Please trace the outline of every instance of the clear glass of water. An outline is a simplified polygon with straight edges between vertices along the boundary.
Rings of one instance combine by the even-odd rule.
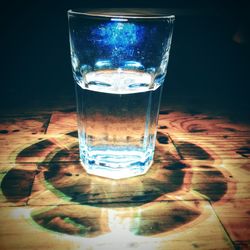
[[[69,10],[68,12],[71,59],[76,91],[80,158],[81,162],[87,173],[115,179],[125,178],[140,175],[146,173],[153,161],[157,128],[157,124],[162,88],[166,74],[173,29],[174,16],[163,13],[156,9],[152,10],[132,9],[99,9],[97,10]]]

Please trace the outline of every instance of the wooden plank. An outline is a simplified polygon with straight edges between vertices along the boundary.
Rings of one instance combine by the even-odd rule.
[[[33,250],[38,249],[79,249],[81,245],[82,238],[72,237],[65,235],[56,234],[48,231],[35,224],[31,218],[30,213],[32,212],[32,208],[25,207],[21,207],[11,208],[1,208],[1,216],[0,221],[1,225],[5,225],[0,227],[0,249],[7,250],[11,250],[22,249],[20,250],[31,249]]]
[[[63,135],[53,135],[55,136],[47,135],[41,135],[39,136],[35,135],[33,136],[27,136],[13,137],[6,140],[2,143],[3,150],[0,151],[0,162],[3,163],[28,162],[32,162],[37,163],[45,161],[50,161],[54,154],[61,150],[69,150],[72,144],[77,145],[77,139],[71,136]]]
[[[116,181],[87,175],[79,162],[78,144],[75,112],[55,112],[52,116],[48,129],[41,131],[47,114],[43,115],[36,121],[35,116],[13,120],[5,117],[2,124],[10,127],[7,133],[0,134],[1,149],[0,154],[0,182],[1,186],[0,199],[1,212],[0,223],[5,226],[0,227],[0,249],[71,249],[77,248],[84,249],[93,248],[112,249],[116,248],[155,249],[192,249],[196,248],[207,249],[245,249],[249,247],[250,217],[248,209],[250,201],[249,158],[250,129],[248,124],[234,123],[222,117],[211,117],[199,114],[192,115],[182,112],[170,112],[161,114],[155,156],[155,162],[147,174],[139,177]],[[19,127],[25,132],[15,131]]]
[[[29,162],[35,162],[37,163],[55,161],[79,161],[79,153],[78,140],[75,136],[75,134],[63,134],[59,135],[55,134],[51,135],[36,136],[32,137],[28,136],[19,137],[6,140],[3,145],[4,150],[0,152],[0,160],[2,163]],[[157,142],[157,157],[162,158],[167,156],[161,157],[161,152],[168,152],[168,154],[173,156],[178,157],[178,155],[175,149],[171,143],[167,141],[169,139],[164,134],[164,142]],[[158,140],[162,140],[163,136],[159,134]]]
[[[238,132],[249,132],[250,130],[249,125],[242,123],[236,123],[229,120],[223,117],[209,116],[204,114],[200,114],[192,115],[184,112],[169,110],[165,110],[167,111],[162,110],[160,114],[159,121],[159,126],[166,126],[169,130],[173,131],[184,132],[195,134],[204,134],[212,132],[213,133],[223,133],[232,134]]]
[[[76,112],[53,112],[47,132],[47,134],[66,134],[72,132],[77,131],[77,123]]]
[[[114,209],[102,207],[102,208],[77,205],[72,205],[41,207],[3,208],[0,220],[1,225],[6,225],[0,229],[0,243],[1,249],[42,249],[46,248],[53,249],[123,249],[131,248],[140,249],[192,249],[196,248],[207,249],[233,249],[233,246],[219,222],[208,202],[202,202],[200,211],[193,201],[184,205],[177,201],[170,203],[166,202],[159,203],[157,202],[144,207]]]
[[[128,204],[135,203],[148,202],[158,198],[170,192],[179,191],[182,187],[185,174],[183,169],[185,166],[175,158],[172,155],[172,159],[165,160],[163,163],[155,163],[145,175],[133,178],[118,180],[109,180],[104,178],[88,175],[79,162],[71,162],[59,161],[39,165],[40,173],[36,176],[31,197],[28,203],[33,205],[42,204],[44,205],[68,203],[69,200],[75,202],[94,204],[110,203],[111,207],[117,203],[123,203],[127,202]],[[47,199],[48,195],[48,188],[52,194],[51,199]],[[58,200],[54,198],[55,193],[62,200]],[[173,171],[175,167],[177,171]],[[169,169],[165,167],[167,165]]]
[[[43,144],[42,141],[47,139],[42,136],[42,135],[38,137],[37,135],[31,136],[30,135],[26,136],[14,137],[6,139],[2,144],[2,148],[3,148],[0,152],[0,159],[1,163],[14,163],[16,162],[18,157],[22,157],[22,161],[29,161],[27,162],[37,161],[37,155],[32,155],[32,154],[36,148],[36,153],[39,154],[39,152],[43,147],[39,144]],[[29,155],[25,152],[29,151]],[[38,146],[33,146],[33,145],[37,145]]]
[[[187,134],[184,136],[177,133],[171,133],[170,135],[178,149],[185,159],[194,159],[192,158],[200,159],[198,158],[207,160],[210,156],[211,159],[224,159],[228,158],[233,159],[241,159],[248,158],[250,154],[249,146],[250,136],[246,136],[240,140],[231,142],[230,138],[225,139],[223,138],[219,138],[216,136],[209,136],[209,140],[205,137],[201,135],[189,135]]]
[[[138,177],[120,180],[109,180],[104,178],[88,175],[79,162],[64,162],[62,161],[40,164],[39,169],[39,173],[35,179],[31,197],[30,196],[29,205],[36,205],[40,204],[45,205],[66,204],[70,201],[88,205],[105,204],[111,206],[115,206],[120,203],[127,203],[128,206],[135,203],[141,204],[153,201],[166,201],[181,200],[185,201],[204,200],[208,200],[214,202],[226,201],[240,197],[249,197],[249,180],[246,178],[241,180],[239,175],[230,172],[230,169],[214,165],[212,161],[184,161],[173,157],[173,158],[153,164],[149,171],[144,175]]]
[[[7,117],[1,117],[0,120],[0,138],[4,138],[8,139],[10,135],[11,136],[17,137],[20,136],[33,134],[44,134],[46,131],[49,122],[50,116],[51,115],[38,115],[34,116],[27,116]]]
[[[241,242],[245,242],[249,241],[250,237],[250,199],[238,199],[240,198],[227,202],[223,204],[213,204],[213,207],[217,215],[230,236],[230,237],[237,245]]]
[[[159,118],[159,128],[164,128],[172,132],[176,131],[180,133],[184,132],[194,134],[211,134],[218,133],[225,136],[228,135],[233,135],[240,132],[245,132],[250,133],[250,126],[243,123],[236,124],[222,117],[213,117],[205,115],[189,115],[191,114],[176,111],[172,111],[166,114],[165,113],[170,111],[162,111]],[[77,123],[76,112],[53,112],[47,133],[66,133],[78,130],[77,129]]]

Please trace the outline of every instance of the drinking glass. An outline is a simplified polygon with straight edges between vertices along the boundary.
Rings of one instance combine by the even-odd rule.
[[[146,173],[153,161],[155,146],[159,109],[162,89],[167,70],[173,28],[174,16],[166,14],[159,10],[125,9],[99,9],[97,10],[69,10],[68,12],[71,59],[76,92],[80,159],[85,170],[90,174],[116,179],[131,177]]]

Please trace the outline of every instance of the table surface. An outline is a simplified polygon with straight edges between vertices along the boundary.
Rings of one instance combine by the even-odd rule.
[[[74,109],[70,108],[29,113],[6,114],[0,117],[0,181],[1,185],[0,196],[0,249],[151,249],[250,249],[250,181],[249,177],[250,165],[250,124],[233,121],[223,116],[192,112],[176,107],[170,107],[160,111],[159,125],[154,163],[148,172],[143,176],[121,180],[112,180],[87,175],[79,163],[77,139],[76,120]]]

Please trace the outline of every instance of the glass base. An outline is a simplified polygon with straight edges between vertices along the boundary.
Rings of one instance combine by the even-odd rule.
[[[99,154],[98,156],[89,158],[88,159],[81,154],[81,163],[84,168],[88,174],[99,176],[112,179],[121,179],[126,178],[133,177],[145,174],[149,169],[153,162],[153,156],[148,157],[143,161],[138,161],[138,155],[136,156],[137,160],[135,162],[135,156],[129,155],[125,157],[120,156],[112,157],[105,155],[105,157]]]

